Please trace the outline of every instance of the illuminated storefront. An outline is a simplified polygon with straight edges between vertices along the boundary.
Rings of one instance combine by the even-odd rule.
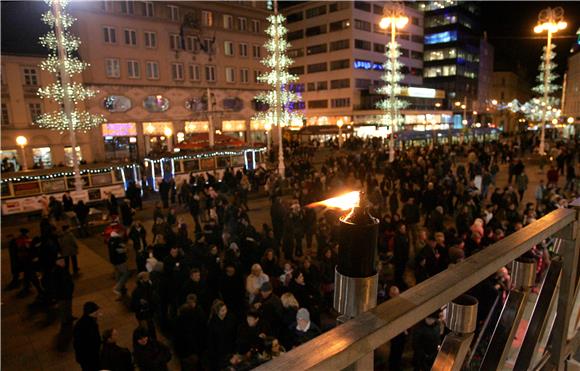
[[[105,155],[105,160],[122,160],[135,161],[139,157],[137,138],[137,124],[133,122],[131,123],[108,123],[102,125],[102,135],[104,139]]]
[[[142,123],[145,139],[146,153],[155,152],[164,152],[168,151],[168,143],[171,142],[171,147],[173,143],[174,126],[172,122],[167,122],[144,122]]]

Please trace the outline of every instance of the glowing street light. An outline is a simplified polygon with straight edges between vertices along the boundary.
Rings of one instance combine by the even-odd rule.
[[[168,152],[173,152],[173,147],[172,138],[173,132],[171,128],[169,127],[165,127],[164,130],[164,135],[167,139]]]
[[[28,141],[26,137],[24,136],[18,136],[16,139],[16,143],[21,147],[22,155],[22,165],[21,163],[22,170],[27,170],[27,163],[26,159],[25,146],[27,145]]]
[[[575,120],[574,117],[568,117],[566,121],[567,121],[568,124],[573,124]]]
[[[395,45],[396,33],[397,28],[402,29],[408,23],[409,19],[405,14],[402,6],[393,6],[389,8],[386,7],[384,11],[384,16],[379,23],[380,29],[387,30],[390,26],[391,34],[391,45]],[[389,140],[389,162],[393,162],[395,158],[395,148],[394,150],[395,143],[394,139],[395,131],[395,126],[398,120],[398,115],[395,100],[396,71],[394,67],[396,63],[397,56],[393,48],[393,52],[390,53],[390,62],[393,67],[393,70],[390,77],[390,84],[391,88],[390,95],[390,114],[392,119],[391,124],[391,132]]]
[[[344,124],[343,120],[342,119],[338,119],[337,121],[338,131],[338,144],[340,150],[342,146],[342,127]]]
[[[548,105],[548,95],[549,73],[550,71],[548,67],[551,59],[551,46],[552,34],[567,27],[567,23],[563,19],[564,11],[562,7],[551,8],[549,7],[540,12],[538,16],[538,22],[534,29],[534,33],[540,33],[547,32],[547,42],[544,65],[544,87],[543,106]],[[545,126],[547,119],[547,112],[544,108],[544,116],[542,122],[540,139],[539,152],[541,155],[545,154]]]

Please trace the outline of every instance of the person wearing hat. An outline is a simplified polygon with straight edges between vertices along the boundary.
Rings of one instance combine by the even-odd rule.
[[[296,347],[309,341],[321,334],[321,330],[313,323],[310,320],[310,315],[309,311],[305,308],[300,308],[297,313],[296,318],[296,323],[292,327],[294,331],[294,335],[292,343],[292,347]]]
[[[75,359],[80,364],[82,371],[95,371],[100,370],[99,360],[100,356],[101,339],[99,330],[98,319],[100,315],[100,308],[96,303],[89,301],[84,304],[83,309],[83,315],[75,324],[73,330],[73,345],[75,352]]]

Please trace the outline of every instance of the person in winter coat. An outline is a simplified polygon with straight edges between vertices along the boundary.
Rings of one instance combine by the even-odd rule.
[[[220,278],[218,286],[218,291],[221,297],[228,308],[232,308],[232,311],[236,311],[234,314],[241,319],[244,308],[244,294],[245,290],[242,276],[237,272],[236,267],[233,263],[228,263],[225,265],[224,272]]]
[[[59,238],[60,253],[64,260],[66,270],[69,271],[70,262],[72,261],[72,268],[75,275],[79,273],[78,261],[77,257],[78,253],[78,245],[76,239],[73,234],[68,225],[62,225],[62,234]]]
[[[259,293],[262,284],[269,281],[269,277],[265,273],[264,274],[260,265],[256,263],[252,265],[251,274],[247,276],[246,285],[246,290],[249,297],[249,303],[251,304]]]
[[[149,330],[139,327],[133,333],[134,360],[140,371],[168,371],[167,364],[171,359],[171,353],[168,347],[149,336]]]
[[[100,355],[100,365],[102,370],[117,371],[133,371],[134,369],[131,353],[128,348],[124,348],[117,345],[118,331],[114,329],[108,329],[103,332],[102,341],[103,343]]]
[[[224,303],[220,300],[215,300],[212,306],[208,327],[207,344],[207,351],[211,370],[219,370],[227,355],[231,354],[234,349],[236,330],[236,324],[235,320]]]
[[[431,370],[433,364],[438,352],[438,347],[441,340],[441,329],[439,323],[439,312],[435,312],[417,325],[414,329],[412,335],[413,359],[414,371],[426,371]]]
[[[130,276],[130,272],[127,263],[127,252],[125,244],[119,232],[113,231],[110,236],[108,243],[109,253],[109,258],[111,263],[114,267],[115,271],[116,284],[113,291],[119,298],[126,293],[126,288],[125,286]]]
[[[152,283],[149,272],[140,272],[137,276],[137,285],[132,293],[131,298],[130,309],[134,312],[140,327],[147,329],[152,338],[156,338],[156,335],[154,321],[154,313],[156,313],[159,304],[159,300]]]
[[[61,331],[62,331],[73,322],[72,309],[72,303],[74,288],[74,282],[66,266],[64,258],[61,257],[56,260],[55,268],[50,274],[53,298],[57,301],[57,305],[60,317],[61,327]]]
[[[180,360],[182,371],[196,370],[199,369],[200,357],[204,349],[205,343],[204,337],[199,335],[206,333],[207,322],[205,312],[197,304],[197,298],[195,294],[188,294],[185,304],[180,307],[178,316],[175,323],[174,344],[175,351]]]
[[[409,257],[409,240],[407,237],[407,232],[405,224],[401,223],[398,228],[394,241],[394,250],[393,261],[395,273],[394,274],[395,284],[400,288],[407,288],[406,284],[403,279],[403,277],[407,264]]]
[[[100,356],[101,339],[97,320],[100,314],[99,307],[95,302],[86,302],[83,307],[83,315],[75,324],[73,330],[73,345],[75,352],[75,359],[80,364],[82,371],[95,371],[100,370],[99,362]]]
[[[321,330],[312,322],[310,320],[310,314],[308,310],[304,308],[300,308],[297,313],[296,318],[296,322],[292,325],[293,331],[293,337],[292,346],[295,347],[303,344],[321,334]]]
[[[265,322],[261,321],[258,311],[254,310],[249,310],[246,316],[246,321],[242,322],[238,327],[235,348],[237,353],[241,354],[245,354],[251,351],[261,351],[263,347],[263,339],[270,333],[269,326]]]

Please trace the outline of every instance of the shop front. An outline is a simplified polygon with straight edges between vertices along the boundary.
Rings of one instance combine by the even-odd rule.
[[[105,151],[105,158],[107,161],[111,160],[136,161],[139,156],[139,150],[137,140],[137,124],[133,122],[129,123],[107,123],[102,125],[102,133]]]
[[[246,120],[223,120],[221,127],[222,127],[221,132],[222,134],[234,137],[234,138],[239,139],[246,142]]]
[[[145,140],[145,150],[146,154],[153,152],[157,153],[168,152],[174,148],[174,126],[173,122],[143,122],[143,132]]]
[[[265,120],[250,120],[250,126],[249,143],[267,143],[268,139],[268,135],[270,135],[267,129]]]

